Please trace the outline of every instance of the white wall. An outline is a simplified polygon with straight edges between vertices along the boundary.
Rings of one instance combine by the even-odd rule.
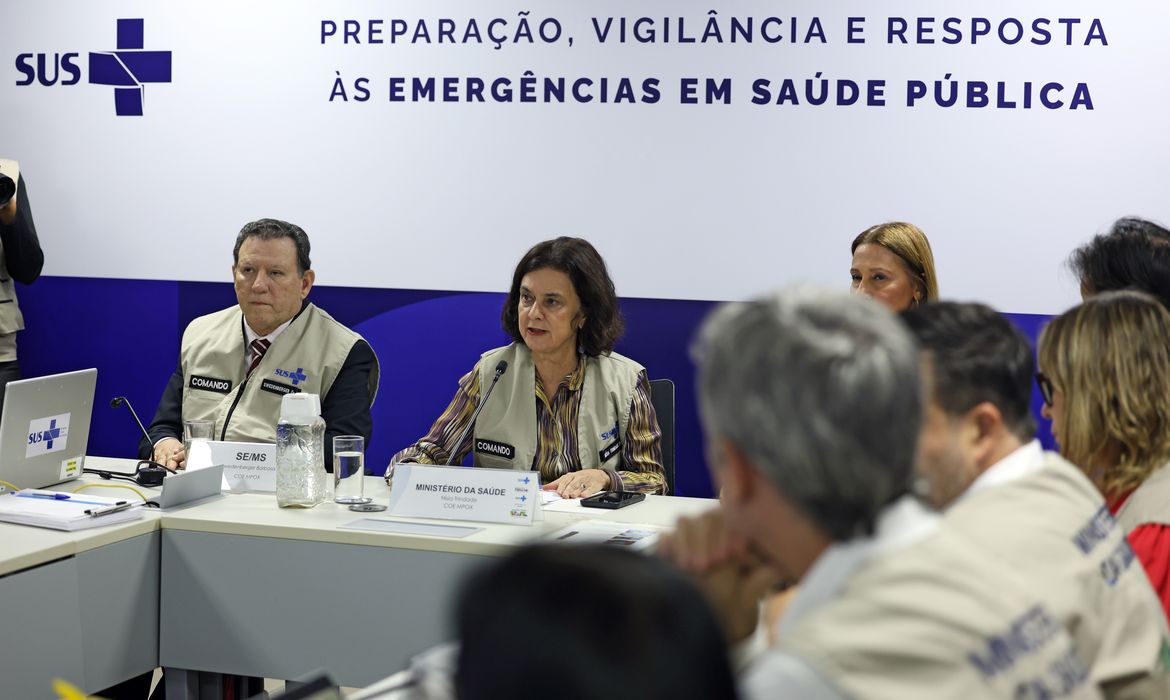
[[[623,296],[730,300],[798,279],[847,286],[848,243],[865,226],[894,218],[914,221],[932,237],[944,297],[986,300],[1007,312],[1057,312],[1076,299],[1076,288],[1061,265],[1072,248],[1122,214],[1170,220],[1166,75],[1170,75],[1170,6],[1163,2],[785,2],[246,2],[120,2],[9,0],[0,27],[0,153],[23,161],[47,253],[46,275],[227,281],[233,233],[246,221],[264,216],[290,219],[311,233],[319,284],[459,290],[500,290],[521,252],[537,240],[564,233],[588,237],[608,259]],[[659,79],[661,98],[656,104],[390,103],[390,76],[417,77],[508,78],[517,84],[528,69],[537,77]],[[144,117],[115,117],[112,87],[88,84],[87,53],[114,49],[117,18],[145,19],[145,49],[172,51],[172,83],[147,86]],[[505,18],[510,36],[525,9],[533,23],[555,16],[564,28],[558,43],[390,44],[391,22],[453,19],[460,37],[473,17],[484,34],[492,18]],[[701,37],[712,9],[727,40],[732,17],[756,22],[754,43],[599,43],[590,18],[653,16]],[[804,81],[820,71],[828,79],[885,80],[886,106],[806,105]],[[941,43],[943,17],[962,18],[963,44],[889,45],[884,32],[888,17],[936,17],[934,38]],[[970,44],[971,18],[1051,19],[1052,43],[1005,45],[993,34]],[[19,86],[18,55],[79,53],[80,83]],[[991,83],[991,107],[941,107],[933,100],[933,83],[945,75]],[[322,21],[383,19],[383,45],[345,45],[338,36],[321,42]],[[731,104],[679,104],[679,80],[685,77],[732,79]],[[827,42],[772,44],[760,38],[760,23],[774,14],[803,36],[818,17]],[[785,77],[796,80],[801,105],[752,105],[752,81],[771,79],[773,100]],[[1026,80],[1033,83],[1033,109],[995,108],[997,81],[1020,104]],[[1064,84],[1062,110],[1040,107],[1039,88],[1052,80]],[[865,17],[864,45],[845,42],[848,16]],[[926,82],[932,95],[906,107],[908,80]],[[1077,83],[1086,84],[1094,109],[1068,109]],[[338,72],[348,85],[350,101],[329,100]],[[368,77],[371,99],[354,101],[353,82]],[[1108,41],[1083,44],[1095,17]],[[1067,46],[1061,17],[1080,19]]]

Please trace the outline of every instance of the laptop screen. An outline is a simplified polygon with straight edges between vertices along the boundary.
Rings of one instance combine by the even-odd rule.
[[[0,479],[21,488],[41,488],[73,479],[81,475],[88,442],[97,373],[96,368],[9,382],[6,388],[0,422]]]

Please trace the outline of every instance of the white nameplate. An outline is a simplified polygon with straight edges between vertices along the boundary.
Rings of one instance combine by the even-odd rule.
[[[431,518],[530,525],[539,502],[539,476],[535,472],[481,468],[441,467],[412,464],[396,464],[387,513],[398,516]]]
[[[275,493],[276,487],[275,444],[217,441],[208,441],[211,451],[211,464],[224,465],[224,487],[234,492],[245,491]]]

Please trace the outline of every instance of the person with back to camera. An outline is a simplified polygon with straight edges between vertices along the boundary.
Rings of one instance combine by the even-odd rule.
[[[409,668],[366,690],[376,700],[544,700],[735,700],[738,695],[720,624],[701,593],[687,577],[663,560],[611,545],[539,544],[522,547],[473,571],[461,584],[453,606],[457,642],[434,647],[413,658]],[[574,602],[550,619],[547,600],[533,591],[571,592]]]
[[[661,434],[651,400],[646,369],[612,350],[624,327],[615,290],[602,258],[590,243],[580,238],[561,237],[534,245],[517,264],[500,322],[513,343],[484,353],[474,368],[460,379],[456,395],[422,440],[394,455],[385,478],[391,481],[394,464],[402,462],[433,464],[459,463],[473,449],[475,466],[539,471],[545,490],[556,490],[562,497],[577,498],[607,490],[664,493],[666,488],[661,453]],[[468,431],[475,410],[501,363],[507,364],[491,396]]]
[[[874,299],[896,312],[937,300],[939,296],[937,279],[932,251],[928,240],[923,232],[911,223],[891,222],[870,227],[856,237],[851,245],[852,259],[850,273],[852,280],[851,288],[856,292]]]
[[[1044,401],[1043,414],[1052,420],[1052,433],[1062,455],[1082,469],[1102,492],[1166,610],[1170,616],[1170,342],[1170,312],[1148,293],[1128,290],[1102,293],[1055,318],[1042,330],[1039,342],[1037,379]],[[1118,556],[1116,567],[1130,564],[1125,556]]]
[[[1099,293],[1124,289],[1134,289],[1151,294],[1170,309],[1170,230],[1150,221],[1132,216],[1116,220],[1107,233],[1095,236],[1091,241],[1076,249],[1070,257],[1069,265],[1079,280],[1082,298],[1087,299]]]
[[[944,512],[946,524],[959,529],[987,552],[1027,575],[1069,631],[1093,681],[1108,700],[1164,699],[1170,696],[1170,677],[1163,654],[1170,638],[1164,613],[1144,571],[1132,562],[1124,532],[1115,525],[1097,488],[1079,469],[1055,453],[1044,451],[1035,437],[1036,424],[1030,405],[1035,362],[1028,339],[1005,316],[982,304],[939,302],[908,310],[901,315],[919,343],[928,384],[926,414],[919,445],[919,474],[926,484],[931,504]]]
[[[461,646],[455,683],[459,700],[484,700],[558,697],[564,700],[735,700],[736,690],[721,630],[701,594],[687,578],[660,560],[610,545],[581,546],[545,545],[525,549],[482,570],[464,585],[457,607],[457,625]],[[573,603],[551,623],[546,604],[530,591],[572,591]],[[500,644],[506,637],[509,650],[501,655]]]

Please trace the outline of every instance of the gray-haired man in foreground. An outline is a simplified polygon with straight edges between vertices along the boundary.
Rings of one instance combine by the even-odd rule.
[[[751,698],[1099,698],[1064,628],[1027,584],[953,531],[940,527],[940,519],[909,494],[924,404],[916,344],[895,317],[868,300],[830,293],[797,290],[720,309],[704,324],[696,349],[701,410],[713,470],[722,494],[722,508],[701,518],[681,521],[674,536],[663,539],[662,552],[700,577],[742,659],[744,695]],[[769,573],[802,586],[778,624],[776,646],[752,652],[750,644]]]

